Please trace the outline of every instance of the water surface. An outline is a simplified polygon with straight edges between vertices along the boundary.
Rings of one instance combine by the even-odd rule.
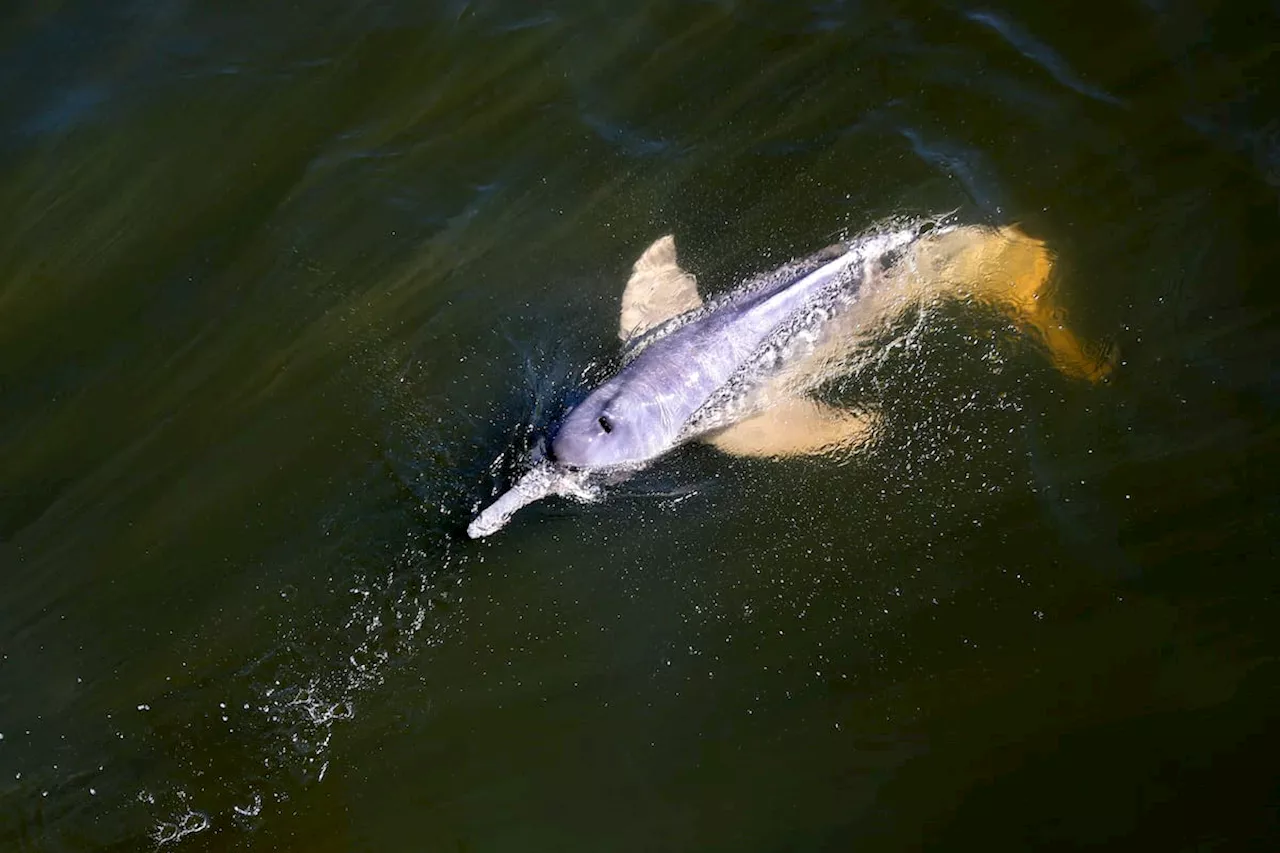
[[[1276,579],[1280,130],[1274,6],[1183,2],[940,4],[922,2],[366,3],[21,1],[0,13],[0,847],[23,850],[778,850],[1271,849],[1280,837]],[[596,506],[547,501],[479,544],[461,533],[531,439],[614,355],[617,302],[630,261],[655,237],[671,231],[707,293],[891,215],[954,210],[967,222],[1019,222],[1058,252],[1056,286],[1076,330],[1119,354],[1110,382],[1096,387],[1058,374],[1034,342],[980,306],[942,304],[904,316],[830,396],[880,411],[884,430],[872,450],[847,464],[731,460],[699,446],[679,452]]]

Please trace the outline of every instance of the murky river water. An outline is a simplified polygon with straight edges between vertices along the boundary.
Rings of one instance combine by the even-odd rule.
[[[0,840],[3,850],[1025,850],[1264,850],[1280,842],[1280,681],[1275,542],[1280,513],[1280,298],[1280,93],[1275,5],[1124,0],[1089,4],[654,2],[272,2],[17,0],[0,11]],[[1119,354],[1110,382],[1095,386],[1065,377],[999,315],[951,303],[908,314],[832,393],[879,409],[883,434],[850,464],[735,460],[698,446],[678,452],[595,506],[548,501],[478,544],[461,533],[512,455],[614,351],[618,298],[632,259],[668,231],[708,293],[893,214],[953,210],[966,222],[1018,222],[1057,251],[1056,287],[1076,329]]]

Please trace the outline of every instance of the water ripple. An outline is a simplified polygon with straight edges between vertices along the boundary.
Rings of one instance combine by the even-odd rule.
[[[1123,101],[1097,87],[1085,82],[1056,51],[1030,33],[995,12],[980,10],[965,12],[966,18],[994,31],[1025,57],[1039,65],[1061,84],[1091,99],[1117,106],[1123,105]]]

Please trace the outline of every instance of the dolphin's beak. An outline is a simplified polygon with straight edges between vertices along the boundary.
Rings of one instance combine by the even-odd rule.
[[[539,461],[506,492],[476,516],[467,529],[468,537],[475,539],[489,536],[504,527],[515,512],[527,505],[545,497],[556,495],[570,497],[586,501],[598,499],[599,491],[587,483],[587,473],[570,470],[544,459]]]

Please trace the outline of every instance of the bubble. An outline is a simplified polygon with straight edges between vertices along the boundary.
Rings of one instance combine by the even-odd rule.
[[[255,792],[253,796],[253,800],[251,804],[246,806],[234,806],[233,811],[239,815],[249,817],[255,817],[260,814],[262,807],[262,799],[261,795]]]
[[[151,834],[152,840],[159,846],[175,843],[186,837],[205,831],[212,825],[206,814],[193,810],[189,810],[171,821],[161,821],[154,828]]]

